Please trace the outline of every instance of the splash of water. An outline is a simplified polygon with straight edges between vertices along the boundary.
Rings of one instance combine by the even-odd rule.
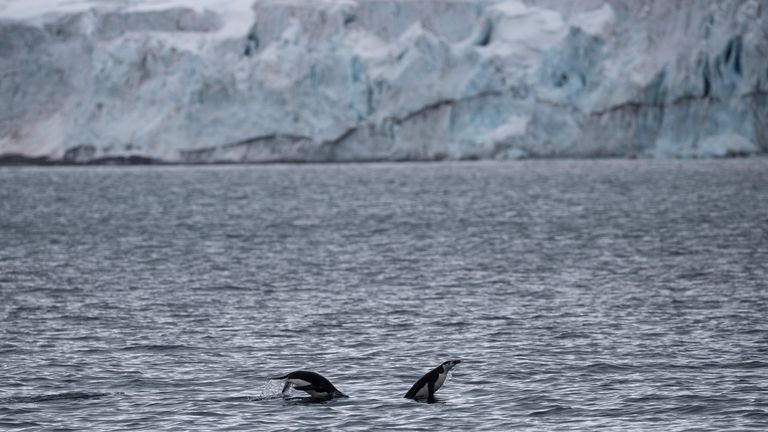
[[[280,399],[285,398],[285,395],[281,392],[282,388],[282,384],[280,381],[272,380],[266,380],[263,384],[259,394],[248,398],[251,401],[258,401],[276,399]]]

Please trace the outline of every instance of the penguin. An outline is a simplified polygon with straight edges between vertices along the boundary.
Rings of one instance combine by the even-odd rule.
[[[415,399],[420,399],[427,398],[427,402],[431,403],[435,402],[434,394],[441,388],[447,377],[448,373],[453,367],[461,362],[461,360],[449,360],[422,376],[410,389],[404,396],[404,398]]]
[[[271,378],[275,380],[285,380],[282,392],[284,394],[292,384],[295,389],[304,391],[314,398],[321,399],[331,399],[335,397],[349,397],[336,389],[329,380],[317,373],[308,371],[295,371],[283,376]]]

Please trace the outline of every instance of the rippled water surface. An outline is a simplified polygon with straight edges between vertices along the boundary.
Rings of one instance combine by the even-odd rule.
[[[388,430],[767,430],[768,419],[768,159],[712,161],[531,161],[503,163],[184,167],[0,168],[0,427],[34,430],[281,430],[285,429]],[[279,383],[267,379],[299,368],[320,372],[351,397],[319,403],[279,396]],[[417,378],[444,360],[462,359],[432,405],[401,398]]]

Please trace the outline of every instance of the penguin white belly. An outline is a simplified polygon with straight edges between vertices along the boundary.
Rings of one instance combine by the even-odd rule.
[[[329,392],[318,392],[313,390],[307,389],[309,390],[303,390],[311,396],[315,398],[325,398],[329,396]]]
[[[300,387],[309,385],[312,384],[304,380],[295,378],[292,378],[287,380],[290,383],[295,387]]]
[[[435,382],[434,388],[435,392],[442,386],[445,381],[447,376],[447,371],[443,373],[439,374]]]

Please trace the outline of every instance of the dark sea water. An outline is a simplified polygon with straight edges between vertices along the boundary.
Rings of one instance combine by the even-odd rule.
[[[708,161],[540,161],[425,164],[175,167],[0,168],[0,428],[27,430],[530,430],[599,431],[768,430],[768,159]],[[298,369],[319,371],[351,397],[314,404],[297,391],[282,399],[279,383],[267,379]],[[462,359],[432,405],[401,398],[418,377],[447,359]]]

